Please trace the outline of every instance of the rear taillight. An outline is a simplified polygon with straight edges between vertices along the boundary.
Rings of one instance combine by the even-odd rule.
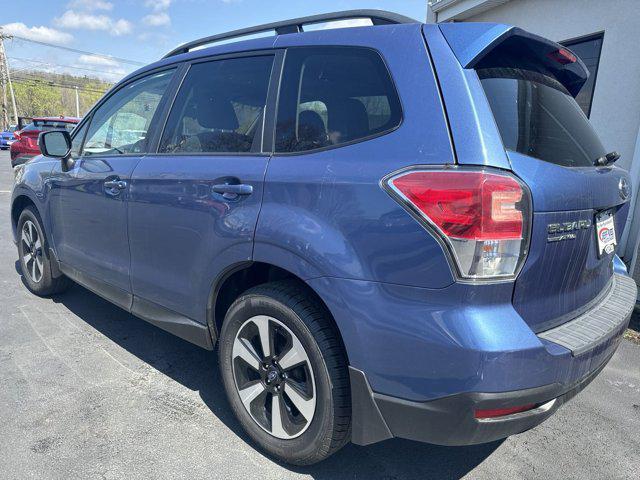
[[[15,138],[15,140],[19,140],[22,132],[20,131],[15,131],[13,134]]]
[[[528,190],[519,180],[509,174],[493,172],[486,170],[465,170],[452,168],[445,170],[409,170],[387,178],[384,182],[392,195],[415,214],[444,241],[454,261],[456,270],[461,278],[477,280],[515,277],[526,255],[530,222],[530,198]]]

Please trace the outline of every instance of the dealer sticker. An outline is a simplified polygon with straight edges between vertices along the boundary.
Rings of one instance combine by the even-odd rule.
[[[617,244],[616,239],[614,220],[614,216],[611,211],[606,211],[596,215],[596,231],[598,246],[598,252],[599,256],[607,255],[613,253]]]

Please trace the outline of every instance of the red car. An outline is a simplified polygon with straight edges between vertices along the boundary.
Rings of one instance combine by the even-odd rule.
[[[10,147],[11,167],[25,163],[31,158],[41,153],[38,144],[38,137],[40,133],[44,131],[64,129],[71,132],[80,119],[75,117],[69,117],[62,116],[58,117],[43,117],[33,118],[31,123],[28,124],[21,130],[14,132],[15,140]]]

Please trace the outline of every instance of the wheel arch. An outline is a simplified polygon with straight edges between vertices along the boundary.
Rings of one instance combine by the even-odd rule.
[[[313,296],[325,310],[339,337],[343,347],[343,351],[347,356],[347,350],[344,345],[340,329],[327,303],[313,287],[300,276],[290,270],[274,264],[265,262],[243,262],[231,266],[216,279],[210,294],[207,306],[207,321],[213,342],[217,341],[227,310],[235,300],[247,290],[255,286],[274,281],[286,279],[294,280],[299,286]]]
[[[41,219],[43,218],[39,208],[34,200],[28,195],[24,193],[21,193],[14,198],[11,205],[11,215],[12,229],[14,237],[17,241],[17,228],[18,222],[20,215],[24,209],[28,206],[32,206],[37,212]]]

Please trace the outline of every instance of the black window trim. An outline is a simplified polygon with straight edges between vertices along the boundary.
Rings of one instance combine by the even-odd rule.
[[[276,103],[279,90],[284,61],[284,49],[264,49],[259,50],[209,55],[195,58],[183,63],[183,68],[179,75],[180,79],[175,88],[170,93],[170,99],[162,113],[161,122],[162,128],[158,128],[158,135],[150,146],[148,155],[163,157],[167,156],[174,157],[228,157],[232,156],[245,157],[263,157],[272,155],[275,135],[275,115]],[[262,124],[261,144],[259,151],[239,152],[159,152],[160,143],[167,127],[169,116],[174,105],[181,87],[192,65],[217,61],[240,58],[255,57],[260,56],[274,56]]]
[[[298,49],[314,49],[319,48],[342,49],[351,49],[368,50],[376,54],[382,62],[387,73],[400,107],[400,115],[399,122],[393,127],[384,131],[335,145],[330,145],[310,150],[294,152],[277,152],[275,149],[275,140],[280,94],[280,84],[278,89],[278,95],[274,119],[273,138],[273,147],[272,156],[277,157],[308,155],[345,147],[369,141],[392,133],[399,129],[404,124],[404,108],[401,95],[399,94],[395,80],[384,56],[379,50],[371,47],[356,45],[301,45],[297,46],[287,47],[286,51]],[[282,67],[283,73],[286,60],[286,52]],[[280,83],[282,82],[282,74],[280,77]]]
[[[136,81],[166,71],[175,70],[173,76],[152,118],[147,133],[150,139],[144,152],[119,154],[100,154],[92,155],[91,158],[98,158],[142,157],[149,154],[157,124],[159,123],[162,118],[160,114],[163,113],[164,104],[166,103],[181,69],[181,63],[172,63],[163,66],[142,72],[111,88],[92,108],[73,130],[71,137],[73,142],[75,135],[86,123],[88,127],[84,134],[79,151],[78,158],[84,158],[84,144],[96,111],[119,91]]]
[[[597,39],[601,40],[598,52],[598,63],[593,80],[593,87],[591,92],[591,96],[589,100],[589,108],[586,115],[589,120],[592,109],[594,96],[597,84],[597,79],[600,69],[601,55],[604,42],[605,30],[561,41],[559,43],[564,46],[570,48],[575,44]]]

